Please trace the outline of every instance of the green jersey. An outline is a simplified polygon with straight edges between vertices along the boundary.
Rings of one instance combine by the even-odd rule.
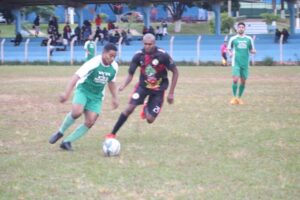
[[[250,50],[254,49],[254,44],[252,38],[249,36],[245,35],[243,36],[238,35],[231,37],[228,44],[228,48],[229,50],[233,49],[232,66],[236,66],[244,68],[247,68],[249,65]]]
[[[84,45],[84,49],[85,49],[87,53],[86,54],[86,61],[87,61],[94,57],[95,55],[95,45],[94,41],[93,41],[87,40],[89,41],[86,41]]]
[[[99,55],[93,58],[85,63],[77,70],[76,75],[80,77],[80,79],[77,83],[76,88],[77,86],[77,90],[81,90],[83,92],[88,96],[92,98],[101,99],[105,98],[104,97],[105,90],[105,86],[108,82],[112,81],[115,81],[117,72],[118,72],[118,64],[114,61],[111,65],[107,65],[103,64],[102,57],[103,56]]]

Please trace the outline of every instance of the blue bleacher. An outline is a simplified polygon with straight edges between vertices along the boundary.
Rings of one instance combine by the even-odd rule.
[[[175,37],[174,43],[173,58],[176,61],[196,62],[196,47],[197,35],[181,35]],[[219,62],[221,60],[220,53],[220,46],[224,40],[224,36],[207,35],[203,35],[201,40],[200,51],[200,62],[215,61]],[[261,61],[268,57],[272,57],[274,61],[279,61],[279,44],[274,42],[274,35],[262,34],[256,36],[255,44],[257,51],[255,58],[256,61]],[[283,59],[285,62],[294,61],[300,61],[300,34],[291,36],[290,36],[288,43],[283,45]],[[43,38],[31,38],[28,54],[28,62],[40,61],[47,62],[47,56],[46,47],[40,45]],[[4,47],[5,53],[4,55],[5,61],[17,61],[24,62],[24,52],[25,38],[20,46],[15,46],[10,42],[11,38],[7,38]],[[122,45],[122,54],[120,59],[125,62],[129,62],[136,51],[142,48],[142,42],[139,40],[133,40],[129,46]],[[70,48],[68,47],[67,51],[54,51],[51,61],[64,62],[70,62]],[[83,45],[74,47],[74,61],[80,62],[84,60],[84,54]],[[169,41],[170,37],[167,37],[162,40],[157,40],[157,45],[167,51],[171,50]],[[98,53],[102,51],[103,46],[98,43],[97,47]]]

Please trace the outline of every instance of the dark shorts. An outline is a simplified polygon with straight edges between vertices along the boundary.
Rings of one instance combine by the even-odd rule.
[[[131,96],[130,102],[129,103],[133,105],[139,105],[144,104],[146,98],[148,97],[147,106],[148,111],[151,116],[156,117],[159,113],[162,107],[164,99],[164,91],[153,91],[139,86],[135,88]]]

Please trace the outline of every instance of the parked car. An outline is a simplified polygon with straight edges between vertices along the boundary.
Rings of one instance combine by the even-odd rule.
[[[127,12],[121,15],[120,18],[122,22],[128,22],[129,17],[134,17],[132,18],[136,19],[136,21],[141,22],[144,20],[144,16],[139,12],[134,11],[131,11]]]
[[[6,19],[3,17],[2,13],[0,13],[0,23],[7,23]]]

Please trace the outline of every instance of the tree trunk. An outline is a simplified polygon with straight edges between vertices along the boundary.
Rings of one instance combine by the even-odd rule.
[[[174,32],[178,33],[181,32],[181,25],[182,23],[181,18],[180,20],[176,20],[174,24],[175,25],[174,28]]]

